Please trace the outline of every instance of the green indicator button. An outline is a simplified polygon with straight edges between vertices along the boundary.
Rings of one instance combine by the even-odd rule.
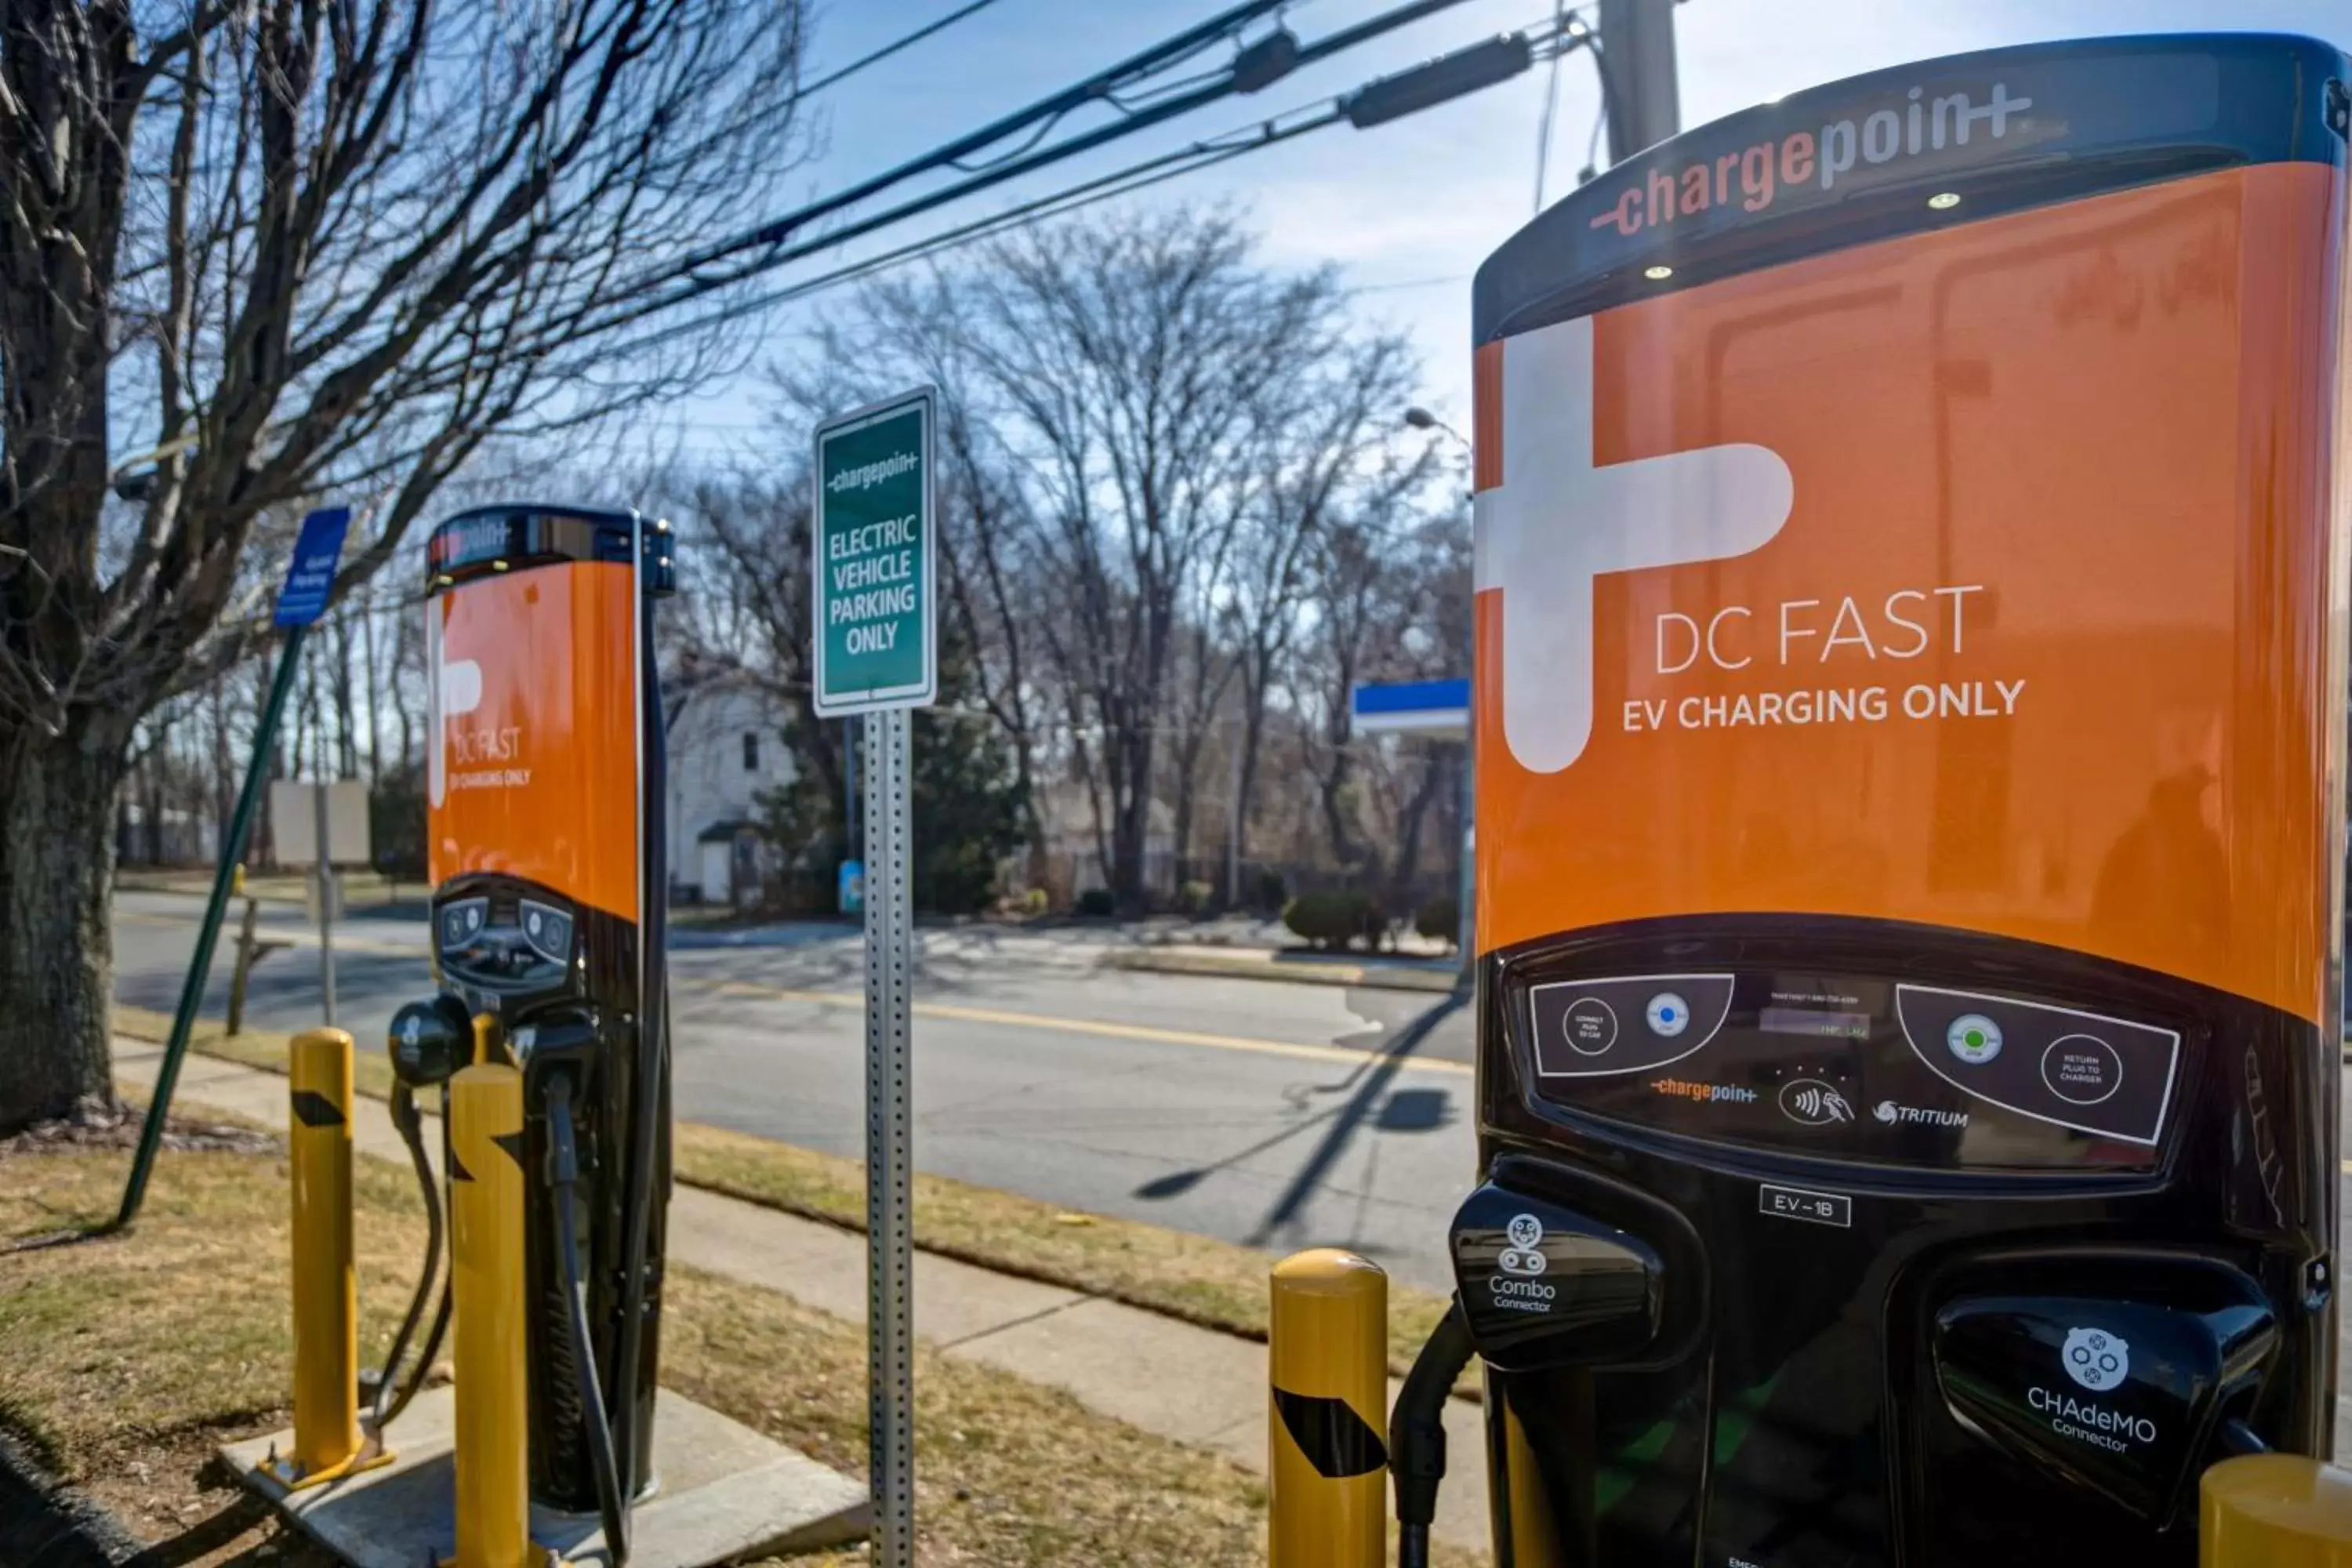
[[[1969,1014],[1955,1019],[1947,1029],[1948,1046],[1954,1056],[1965,1064],[1976,1066],[1990,1062],[1999,1056],[2003,1041],[2000,1027],[1988,1016],[1979,1014]]]

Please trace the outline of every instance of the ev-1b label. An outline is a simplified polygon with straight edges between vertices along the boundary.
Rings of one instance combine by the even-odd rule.
[[[1770,1216],[1848,1228],[1852,1227],[1852,1196],[1762,1183],[1759,1186],[1759,1213]]]

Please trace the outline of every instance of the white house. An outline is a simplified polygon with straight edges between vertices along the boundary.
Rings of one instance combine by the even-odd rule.
[[[774,868],[776,854],[758,834],[759,796],[787,783],[794,774],[783,737],[784,709],[780,701],[741,674],[721,674],[697,680],[667,699],[667,826],[673,895],[678,901],[736,904],[757,899],[762,875]]]

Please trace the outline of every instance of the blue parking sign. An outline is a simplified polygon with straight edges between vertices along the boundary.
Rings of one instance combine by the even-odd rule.
[[[350,507],[331,507],[310,511],[302,522],[286,579],[278,600],[273,619],[278,626],[310,626],[324,613],[351,519]]]

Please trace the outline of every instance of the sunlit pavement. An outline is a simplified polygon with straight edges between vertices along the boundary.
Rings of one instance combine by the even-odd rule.
[[[966,927],[926,934],[915,1034],[918,1164],[923,1169],[1082,1210],[1123,1215],[1282,1252],[1310,1245],[1350,1246],[1423,1287],[1448,1288],[1444,1228],[1473,1173],[1467,1011],[1431,994],[1097,969],[1101,940],[1080,931],[1035,936]],[[804,926],[751,941],[681,930],[671,958],[679,1115],[844,1154],[863,1150],[862,952],[853,931]],[[374,1046],[396,1007],[430,991],[425,928],[418,919],[355,917],[336,928],[338,1023]],[[117,995],[164,1012],[175,1004],[201,902],[182,895],[123,893],[117,902]],[[296,941],[256,967],[246,1015],[254,1027],[292,1030],[320,1022],[318,952],[299,909],[267,908],[264,934]],[[233,928],[225,933],[204,1011],[215,1017],[226,1010]]]

